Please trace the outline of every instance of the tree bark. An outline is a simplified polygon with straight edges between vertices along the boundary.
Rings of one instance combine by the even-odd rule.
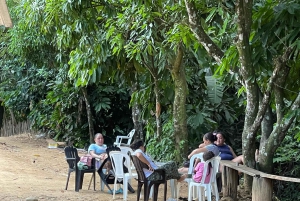
[[[255,142],[256,132],[252,128],[254,122],[258,111],[259,95],[259,90],[256,84],[255,74],[251,58],[251,48],[249,43],[249,39],[251,30],[252,20],[252,0],[246,1],[242,0],[238,0],[236,5],[238,18],[237,22],[238,28],[238,32],[237,49],[238,49],[241,66],[240,71],[243,78],[244,83],[243,84],[246,89],[247,105],[246,104],[245,119],[244,128],[242,136],[244,161],[245,165],[254,169],[255,165],[255,160],[254,156],[255,150]],[[244,181],[245,189],[250,191],[252,183],[252,177],[245,175]]]
[[[161,114],[161,110],[160,97],[159,91],[158,80],[156,76],[154,79],[154,89],[156,101],[156,113],[155,111],[156,122],[157,128],[156,135],[159,139],[162,133],[162,128],[160,114]]]
[[[182,46],[183,45],[179,44],[177,53],[173,67],[171,70],[171,72],[175,87],[175,94],[173,106],[173,112],[174,130],[175,144],[180,145],[179,150],[179,154],[176,154],[177,158],[175,159],[178,163],[179,162],[185,157],[188,155],[188,142],[185,140],[188,139],[187,128],[186,106],[187,86],[185,73],[182,61],[183,57],[183,51]]]
[[[223,51],[217,46],[205,32],[200,24],[201,20],[198,16],[198,15],[196,11],[195,3],[194,2],[189,0],[185,0],[185,3],[189,18],[189,25],[191,30],[194,34],[197,39],[203,46],[210,55],[220,64],[221,62],[221,60],[224,55]]]
[[[161,105],[160,101],[161,101],[159,89],[159,74],[158,69],[155,65],[154,58],[152,55],[150,64],[149,65],[146,61],[146,59],[144,59],[144,64],[146,68],[147,68],[151,75],[154,80],[154,84],[155,102],[155,110],[156,126],[156,136],[159,139],[162,133],[162,125],[160,116],[161,112]]]
[[[81,88],[81,89],[84,96],[85,101],[86,105],[87,116],[88,120],[89,130],[89,135],[90,143],[94,143],[94,128],[93,119],[94,119],[92,114],[88,96],[87,89],[84,87]]]
[[[143,139],[141,140],[145,141],[143,133],[143,121],[141,119],[141,109],[139,104],[135,103],[132,107],[132,119],[134,124],[135,132],[134,138],[137,139]],[[139,82],[137,76],[137,72],[135,75],[135,79],[133,83],[132,84],[131,91],[132,93],[138,90],[139,86]]]

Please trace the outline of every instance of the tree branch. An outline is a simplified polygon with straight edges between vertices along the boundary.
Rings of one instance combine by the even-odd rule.
[[[196,12],[196,8],[195,7],[194,2],[193,2],[189,0],[185,0],[185,3],[187,11],[189,18],[189,23],[191,31],[192,31],[199,42],[200,43],[201,43],[206,50],[220,65],[222,58],[224,55],[223,51],[217,46],[205,32],[202,27],[202,26],[199,22],[201,21]]]
[[[274,86],[274,82],[278,82],[278,77],[285,73],[284,70],[285,72],[286,63],[288,59],[291,52],[291,50],[289,47],[285,52],[280,58],[276,59],[275,63],[275,67],[272,75],[269,80],[266,91],[265,90],[264,96],[262,100],[255,120],[251,129],[253,131],[251,132],[256,132],[260,127],[261,121],[262,121],[269,104],[271,92]],[[280,80],[281,83],[285,81],[286,80]],[[277,118],[277,122],[279,121]]]

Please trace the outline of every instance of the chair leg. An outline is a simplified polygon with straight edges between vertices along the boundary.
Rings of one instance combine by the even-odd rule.
[[[130,179],[129,178],[125,176],[125,178],[123,180],[123,189],[124,187],[123,192],[123,199],[124,201],[127,200],[128,186],[129,181],[130,183]]]
[[[144,201],[149,201],[150,191],[153,186],[154,185],[148,185],[144,184]]]
[[[96,191],[96,176],[95,172],[93,172],[94,184],[94,191]]]
[[[158,194],[159,184],[155,184],[154,186],[153,184],[154,190],[153,201],[157,201],[158,197]],[[164,201],[166,201],[166,197],[164,195]]]
[[[89,183],[88,190],[90,190],[90,188],[92,180],[94,180],[94,175],[92,175],[92,176]],[[93,187],[95,188],[95,186]],[[94,190],[95,190],[96,189],[94,189]]]
[[[75,191],[78,192],[81,188],[82,190],[82,186],[84,175],[84,173],[83,173],[79,171],[78,170],[78,174],[76,176],[76,180]]]
[[[82,189],[83,181],[84,177],[84,173],[81,173],[80,176],[80,182],[79,189]]]
[[[101,191],[103,191],[105,186],[105,184],[103,180],[102,180],[100,176]],[[106,171],[106,169],[102,169],[102,172],[105,173]]]
[[[167,180],[164,185],[164,201],[166,201],[167,197]]]
[[[170,181],[171,193],[171,197],[176,199],[177,200],[178,200],[177,189],[176,191],[177,187],[177,180],[175,179],[171,179]]]
[[[76,173],[75,186],[75,191],[78,192],[80,188],[80,177],[79,172],[77,175]]]
[[[191,201],[192,199],[193,190],[193,186],[191,185],[189,185],[188,190],[188,201]],[[199,199],[200,201],[200,196]]]
[[[88,190],[90,190],[90,188],[92,180],[93,180],[93,183],[94,187],[93,185],[94,192],[96,190],[95,185],[96,187],[96,176],[94,171],[90,180]]]
[[[211,193],[212,195],[211,188],[209,187],[206,188],[207,196],[207,200],[210,201],[211,201]]]
[[[215,194],[216,201],[219,201],[219,196],[218,187],[216,182],[215,181],[212,185],[212,191],[214,196]]]
[[[142,183],[138,183],[137,192],[137,201],[141,200],[140,199],[141,191],[141,189],[143,185]]]
[[[154,193],[153,192],[154,188],[153,190],[153,185],[150,189],[149,198],[153,198]]]
[[[114,183],[113,196],[113,201],[115,198],[115,194],[117,187],[117,177],[115,177]]]
[[[66,185],[65,190],[67,190],[69,181],[70,175],[72,171],[70,171],[69,169],[68,174]]]

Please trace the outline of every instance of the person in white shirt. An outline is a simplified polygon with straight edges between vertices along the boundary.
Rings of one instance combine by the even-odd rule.
[[[148,169],[144,168],[143,169],[145,175],[148,180],[152,181],[159,180],[161,176],[156,172],[153,171],[157,169],[161,169],[165,170],[166,176],[166,180],[175,179],[179,182],[183,181],[186,177],[188,175],[184,174],[181,174],[178,172],[176,162],[172,161],[166,163],[161,166],[156,165],[146,153],[145,155],[145,148],[143,140],[139,139],[133,142],[130,146],[134,151],[134,153],[133,154],[137,156],[141,162],[145,163],[148,167]]]

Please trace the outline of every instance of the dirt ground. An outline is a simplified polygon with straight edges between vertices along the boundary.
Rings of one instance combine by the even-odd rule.
[[[71,173],[68,190],[65,189],[68,167],[65,157],[64,152],[62,148],[53,149],[49,149],[47,139],[36,139],[35,136],[26,134],[8,137],[0,137],[0,148],[1,152],[0,157],[0,164],[2,164],[0,172],[0,201],[21,201],[30,200],[30,198],[34,198],[40,201],[74,201],[72,200],[81,201],[105,201],[112,200],[112,195],[107,192],[108,188],[104,188],[104,192],[100,190],[100,177],[96,176],[96,191],[92,190],[92,188],[88,190],[89,183],[91,178],[91,174],[86,174],[84,180],[83,189],[78,192],[75,192],[75,174]],[[183,197],[187,197],[187,183],[180,183],[181,186],[179,196]],[[136,193],[132,193],[128,192],[128,201],[136,201]],[[119,201],[123,200],[122,194],[117,194],[115,200]],[[137,182],[133,180],[131,184],[135,190]],[[161,193],[158,200],[163,200],[163,194]],[[170,196],[170,186],[168,186],[168,199]],[[79,155],[83,155],[85,152],[79,152]],[[163,192],[162,188],[159,192]]]

